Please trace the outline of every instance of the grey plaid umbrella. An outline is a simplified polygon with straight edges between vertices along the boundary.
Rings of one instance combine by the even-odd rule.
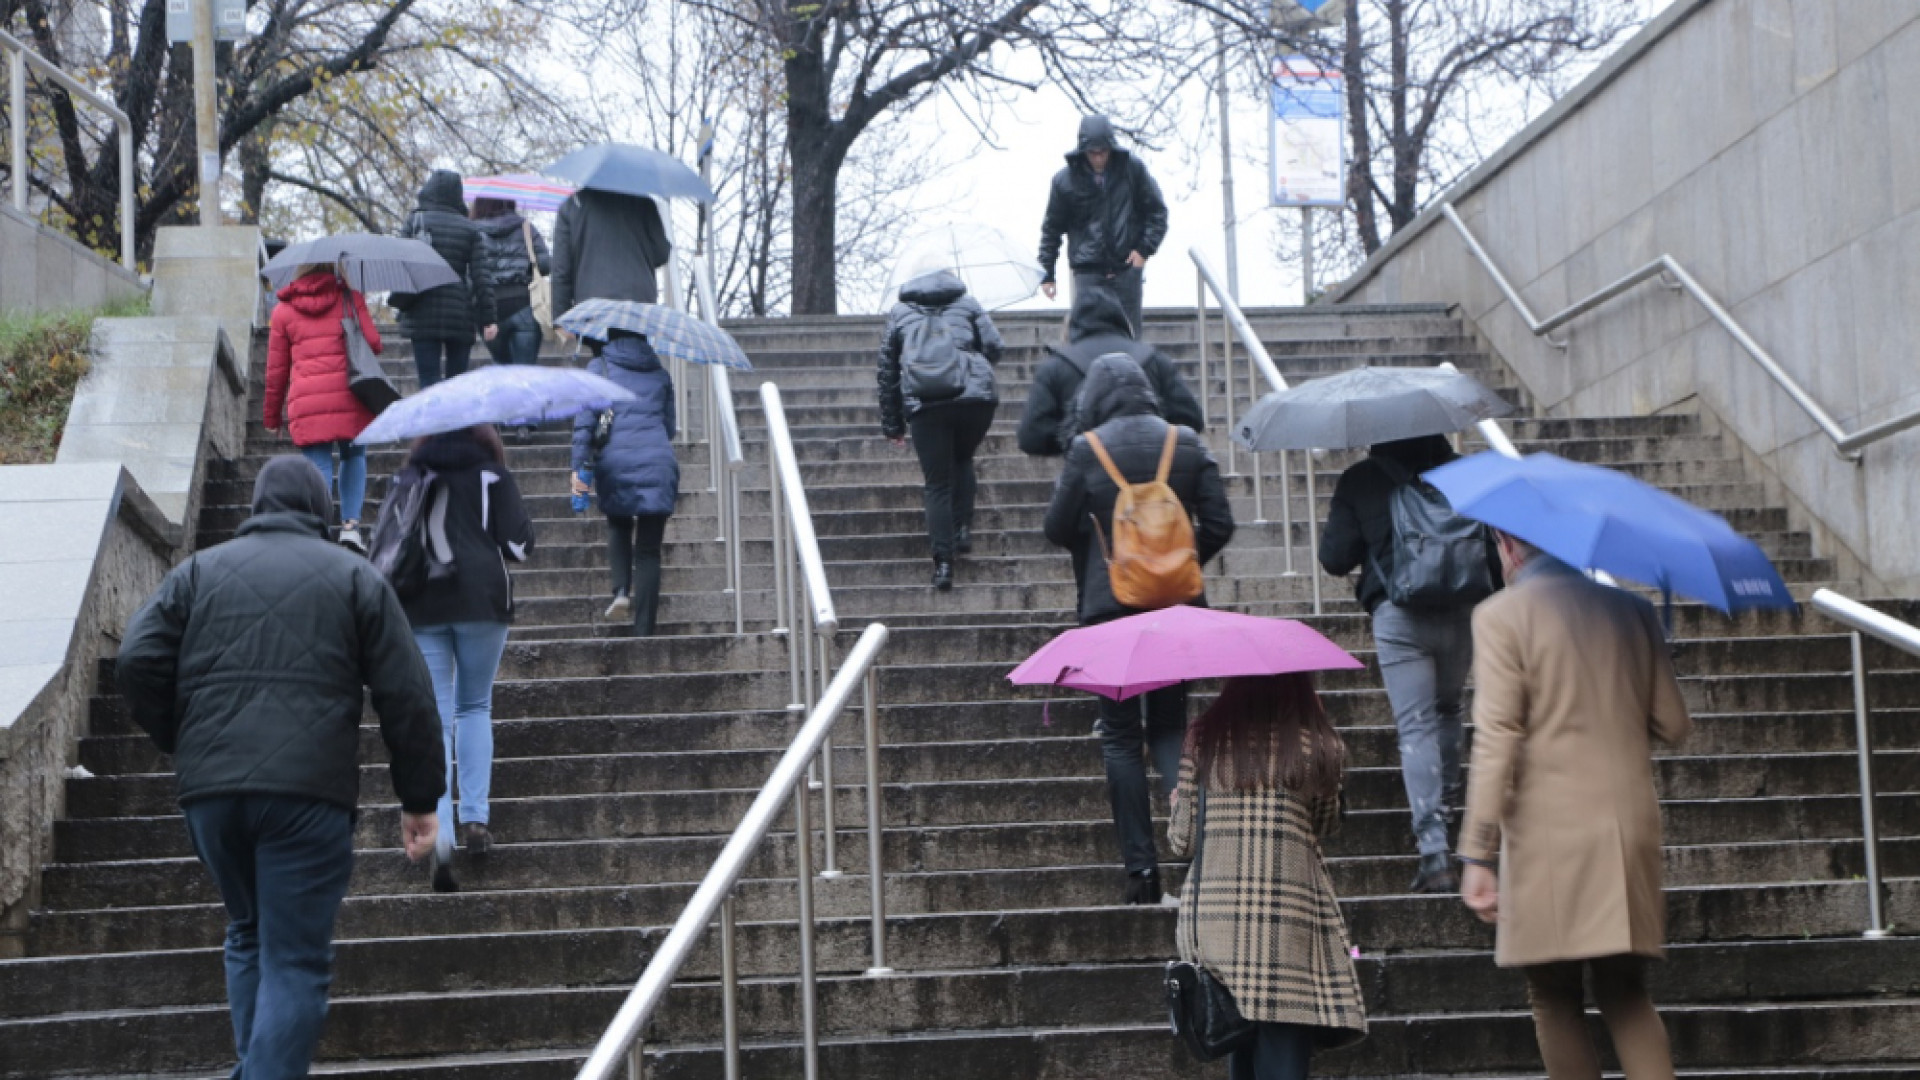
[[[724,330],[668,307],[640,302],[597,298],[581,301],[555,320],[555,326],[579,336],[606,342],[611,331],[618,330],[644,335],[656,353],[698,364],[718,364],[735,370],[751,370],[751,364],[741,348]]]
[[[439,286],[459,283],[461,278],[430,245],[419,240],[359,233],[323,237],[288,246],[266,264],[260,273],[275,290],[294,280],[303,265],[344,266],[348,285],[362,293],[419,292]]]
[[[1484,420],[1506,416],[1516,411],[1510,403],[1470,375],[1434,368],[1367,368],[1353,370],[1268,394],[1250,409],[1232,434],[1237,443],[1254,450],[1342,449],[1413,437],[1456,432]]]

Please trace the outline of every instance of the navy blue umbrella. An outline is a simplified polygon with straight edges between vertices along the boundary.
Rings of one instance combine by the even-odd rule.
[[[541,170],[548,176],[567,181],[579,188],[635,196],[654,196],[666,198],[687,198],[705,204],[716,200],[712,189],[696,172],[674,157],[655,150],[623,143],[606,143],[587,147],[569,154]]]
[[[1577,568],[1603,570],[1612,575],[1690,597],[1723,612],[1796,606],[1785,583],[1758,545],[1734,531],[1724,519],[1614,469],[1570,462],[1545,452],[1514,459],[1486,451],[1425,472],[1423,478],[1445,494],[1457,512],[1519,538]]]

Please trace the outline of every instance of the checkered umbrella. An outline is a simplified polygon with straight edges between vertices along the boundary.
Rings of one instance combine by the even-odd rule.
[[[736,370],[751,370],[752,366],[743,350],[727,333],[715,326],[665,306],[629,301],[590,299],[579,303],[556,319],[556,326],[576,335],[604,341],[614,329],[644,335],[657,353],[697,364],[717,364]]]

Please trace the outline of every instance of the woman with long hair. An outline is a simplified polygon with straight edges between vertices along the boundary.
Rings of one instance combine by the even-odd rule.
[[[267,369],[263,397],[263,424],[269,432],[286,427],[296,447],[337,490],[341,521],[338,542],[364,554],[367,548],[359,525],[367,487],[366,449],[353,441],[375,418],[351,391],[348,352],[343,322],[350,312],[376,355],[383,344],[362,297],[347,287],[326,265],[301,266],[295,279],[276,294],[280,302],[271,315]]]
[[[1175,855],[1191,854],[1192,863],[1180,904],[1176,938],[1181,958],[1205,968],[1230,990],[1241,1014],[1257,1027],[1254,1040],[1230,1056],[1229,1080],[1300,1080],[1306,1076],[1313,1051],[1356,1043],[1366,1032],[1366,1018],[1345,928],[1320,845],[1337,826],[1347,750],[1325,713],[1309,674],[1231,678],[1214,704],[1188,730],[1168,837]]]
[[[491,728],[492,692],[513,612],[512,586],[506,563],[525,561],[535,537],[516,482],[506,466],[504,445],[492,425],[478,425],[416,440],[406,463],[434,474],[423,514],[430,571],[426,585],[402,602],[432,677],[446,745],[448,788],[439,805],[440,836],[430,865],[435,891],[455,891],[451,862],[454,841],[456,784],[461,838],[470,856],[486,855],[492,846],[489,800],[493,744]]]

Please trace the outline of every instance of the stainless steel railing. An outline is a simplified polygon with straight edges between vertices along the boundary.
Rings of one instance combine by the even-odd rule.
[[[28,206],[29,164],[27,129],[27,72],[29,67],[109,117],[115,123],[118,135],[121,262],[128,271],[136,271],[135,248],[134,151],[131,118],[106,98],[98,94],[11,35],[0,30],[0,51],[8,53],[9,81],[11,197],[15,209],[25,214]]]
[[[1819,612],[1851,628],[1851,661],[1866,878],[1868,889],[1868,928],[1863,935],[1868,938],[1884,938],[1890,936],[1885,917],[1875,806],[1875,789],[1872,771],[1873,742],[1863,635],[1868,634],[1911,655],[1920,656],[1920,629],[1824,588],[1815,592],[1810,601]]]
[[[800,964],[799,970],[804,1076],[809,1080],[819,1077],[810,806],[806,771],[816,758],[831,754],[829,732],[857,688],[861,688],[867,746],[868,833],[873,966],[865,973],[871,978],[891,974],[886,962],[878,764],[877,661],[889,635],[885,626],[876,623],[867,626],[787,749],[577,1075],[577,1080],[610,1080],[623,1070],[626,1080],[643,1078],[644,1030],[703,933],[718,918],[721,943],[724,1075],[730,1080],[740,1077],[734,890],[747,865],[760,850],[789,799],[793,807]]]
[[[1543,320],[1537,317],[1449,202],[1442,205],[1441,211],[1532,333],[1561,349],[1569,347],[1565,339],[1554,339],[1551,332],[1651,279],[1659,278],[1667,288],[1690,294],[1742,349],[1828,437],[1839,455],[1857,464],[1862,460],[1864,447],[1920,424],[1920,408],[1853,433],[1847,432],[1718,301],[1669,254],[1663,254],[1625,276]]]
[[[710,447],[710,486],[716,497],[716,517],[720,534],[717,538],[724,545],[727,585],[725,591],[733,596],[735,635],[744,634],[744,580],[740,509],[740,472],[746,465],[729,371],[722,365],[707,365],[706,421]],[[717,327],[720,315],[708,256],[699,253],[692,261],[694,288],[702,317]]]

